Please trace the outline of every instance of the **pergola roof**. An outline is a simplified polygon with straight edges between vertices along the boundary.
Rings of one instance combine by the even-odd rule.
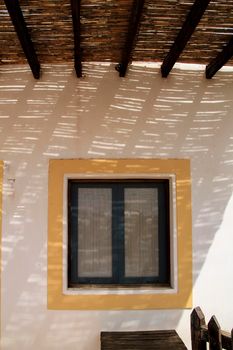
[[[35,78],[39,78],[41,66],[48,63],[74,62],[77,76],[82,76],[82,64],[86,62],[100,62],[109,61],[119,63],[116,67],[122,77],[126,74],[128,64],[132,61],[149,61],[162,63],[161,70],[162,74],[165,78],[171,70],[175,62],[196,63],[207,64],[206,77],[210,78],[225,64],[233,65],[233,0],[108,0],[29,0],[0,0],[0,65],[29,63]]]

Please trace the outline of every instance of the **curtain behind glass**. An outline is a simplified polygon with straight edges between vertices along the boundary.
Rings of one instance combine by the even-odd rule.
[[[111,189],[105,188],[79,188],[78,191],[78,273],[79,277],[112,277],[112,193]]]
[[[125,201],[125,277],[136,277],[157,276],[159,273],[158,239],[158,192],[156,188],[126,188],[124,193]]]

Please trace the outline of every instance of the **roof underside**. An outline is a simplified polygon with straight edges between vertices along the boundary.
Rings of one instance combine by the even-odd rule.
[[[120,62],[126,46],[130,17],[136,0],[81,0],[80,5],[80,50],[79,54],[82,62],[102,62],[107,61]],[[20,0],[20,5],[28,31],[40,64],[72,62],[74,58],[74,37],[71,6],[72,0],[61,0],[57,1],[51,0]],[[130,60],[139,61],[163,61],[168,53],[194,3],[194,0],[145,0],[130,54]],[[211,0],[187,44],[177,59],[178,62],[209,64],[226,45],[232,37],[233,31],[233,0]],[[23,64],[27,62],[24,51],[21,46],[6,7],[6,1],[0,0],[0,64]],[[233,65],[232,57],[226,64]]]

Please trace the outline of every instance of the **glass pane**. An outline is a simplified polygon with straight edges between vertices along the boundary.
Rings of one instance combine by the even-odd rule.
[[[125,267],[125,277],[146,277],[157,276],[159,273],[158,239],[158,194],[156,188],[126,188],[125,191]]]
[[[78,191],[78,277],[112,277],[112,194],[111,189],[103,188],[79,188]]]

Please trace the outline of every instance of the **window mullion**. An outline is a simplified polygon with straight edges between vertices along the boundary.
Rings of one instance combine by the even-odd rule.
[[[169,191],[165,183],[158,185],[159,205],[159,217],[158,221],[159,225],[159,271],[160,271],[159,275],[159,279],[160,283],[164,283],[168,280],[168,276],[170,276],[170,270],[169,247],[169,237],[166,233],[169,229]]]
[[[77,280],[78,272],[77,260],[78,242],[78,231],[77,233],[78,228],[76,223],[76,219],[78,216],[78,197],[77,190],[78,190],[77,186],[69,184],[68,198],[69,208],[68,212],[69,218],[68,217],[69,228],[68,233],[69,231],[68,240],[68,257],[69,261],[68,266],[68,280],[74,282]]]

